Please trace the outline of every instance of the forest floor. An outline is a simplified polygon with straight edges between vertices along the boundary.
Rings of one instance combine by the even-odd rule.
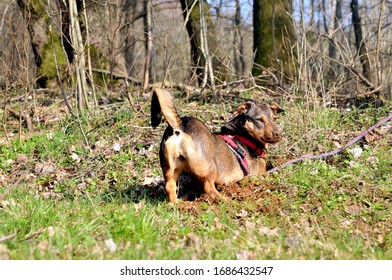
[[[153,130],[150,126],[149,98],[141,96],[135,99],[136,113],[126,101],[116,98],[90,113],[88,117],[78,119],[70,117],[62,100],[54,96],[22,102],[12,102],[7,106],[18,112],[21,106],[29,113],[32,128],[28,131],[24,122],[10,113],[5,119],[3,107],[0,112],[5,130],[0,132],[0,259],[392,259],[392,122],[382,125],[350,148],[333,157],[306,161],[288,166],[264,178],[248,178],[219,190],[232,201],[228,203],[213,203],[206,195],[195,193],[190,186],[182,186],[179,194],[193,198],[174,205],[167,202],[158,155],[159,145],[166,123]],[[270,148],[268,160],[271,166],[278,166],[291,159],[304,155],[319,154],[336,149],[392,112],[391,102],[380,108],[345,106],[328,106],[281,98],[275,101],[287,111],[278,119],[284,133],[282,141]],[[216,96],[207,100],[200,98],[186,101],[178,96],[175,100],[180,115],[190,115],[200,118],[214,131],[218,131],[222,123],[230,118],[230,111],[247,97],[261,103],[265,96],[248,93],[241,96]]]

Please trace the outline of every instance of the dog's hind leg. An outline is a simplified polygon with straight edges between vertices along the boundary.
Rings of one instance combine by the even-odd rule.
[[[164,172],[164,176],[166,183],[166,184],[165,188],[168,195],[168,198],[169,202],[177,202],[177,181],[182,169],[169,169],[165,171]]]
[[[161,164],[164,177],[166,184],[166,190],[168,197],[169,202],[177,202],[177,181],[179,177],[185,166],[184,160],[182,159],[180,145],[183,137],[183,133],[174,133],[174,135],[168,138],[164,145],[162,151],[163,155],[161,155]]]

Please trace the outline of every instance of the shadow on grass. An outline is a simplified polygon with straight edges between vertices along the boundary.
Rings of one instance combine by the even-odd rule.
[[[155,204],[167,201],[167,194],[165,190],[165,181],[161,181],[157,183],[147,184],[137,184],[127,185],[122,189],[118,189],[114,187],[111,187],[103,193],[102,192],[101,197],[102,201],[107,202],[118,201],[122,201],[122,203],[138,203],[142,200],[145,200],[153,204]],[[180,178],[178,182],[178,196],[180,200],[187,201],[193,201],[200,197],[203,193],[202,184],[196,181],[189,176],[184,173]]]
[[[137,203],[142,200],[146,200],[154,204],[156,203],[160,203],[166,200],[166,193],[164,189],[164,183],[154,185],[147,185],[137,184],[126,186],[122,189],[116,189],[115,187],[111,187],[103,193],[102,192],[101,197],[102,201],[107,202],[118,201],[122,201],[122,203],[131,203],[129,202]]]

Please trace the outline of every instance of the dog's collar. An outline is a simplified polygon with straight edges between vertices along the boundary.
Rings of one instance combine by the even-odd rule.
[[[267,154],[266,150],[259,147],[253,142],[246,138],[242,136],[237,135],[233,135],[233,138],[237,138],[239,140],[247,146],[254,151],[260,156],[263,158],[266,158]]]
[[[249,164],[246,158],[246,154],[244,150],[238,145],[234,142],[235,137],[236,138],[247,146],[254,151],[260,156],[263,158],[265,158],[267,154],[265,149],[261,149],[260,147],[256,147],[258,146],[250,140],[238,135],[226,135],[218,134],[218,136],[224,140],[235,155],[239,161],[240,164],[244,170],[247,176],[250,172],[250,169]]]

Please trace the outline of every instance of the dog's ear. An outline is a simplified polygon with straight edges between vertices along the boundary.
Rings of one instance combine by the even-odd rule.
[[[250,102],[246,102],[238,106],[235,110],[231,112],[235,117],[242,114],[249,112],[249,110],[255,106],[257,106],[254,103]]]
[[[282,113],[285,111],[285,110],[280,107],[276,104],[272,103],[274,104],[269,104],[269,107],[273,110],[275,114]]]

